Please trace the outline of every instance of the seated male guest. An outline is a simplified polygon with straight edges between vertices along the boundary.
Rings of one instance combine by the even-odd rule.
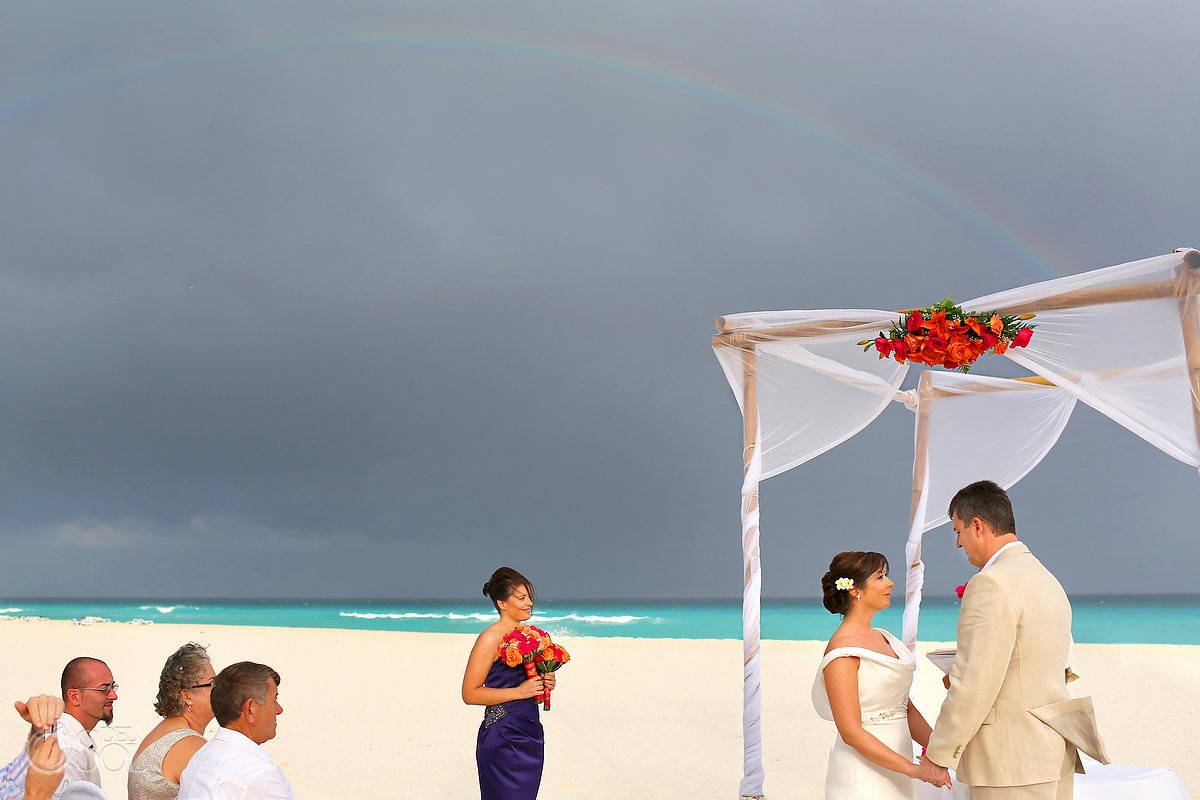
[[[64,712],[58,721],[57,741],[66,756],[62,780],[54,796],[60,797],[73,783],[89,783],[99,787],[101,779],[92,732],[99,722],[112,725],[118,686],[109,667],[101,660],[90,657],[77,657],[66,664],[61,677],[62,698],[65,705]]]
[[[282,770],[273,764],[260,745],[276,736],[276,717],[283,712],[277,700],[280,675],[268,666],[251,662],[239,662],[226,667],[214,679],[211,694],[211,708],[220,727],[212,738],[197,751],[181,774],[179,800],[295,800],[294,793]]]

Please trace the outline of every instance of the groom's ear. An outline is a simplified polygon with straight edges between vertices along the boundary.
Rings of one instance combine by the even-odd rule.
[[[990,527],[986,521],[978,517],[973,517],[971,520],[970,525],[972,533],[976,535],[982,535],[987,532]]]

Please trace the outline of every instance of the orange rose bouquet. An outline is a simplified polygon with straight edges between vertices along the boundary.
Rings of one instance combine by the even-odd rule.
[[[966,312],[947,297],[931,307],[910,310],[887,330],[872,340],[864,340],[857,343],[867,351],[874,347],[881,358],[892,357],[902,364],[906,361],[968,372],[971,364],[989,350],[1001,356],[1011,347],[1025,347],[1031,339],[1035,326],[1023,324],[1035,315],[1002,315],[995,312]]]
[[[532,679],[537,675],[555,671],[569,660],[569,656],[564,648],[552,642],[550,635],[542,629],[532,625],[518,625],[504,637],[499,647],[499,656],[510,667],[524,665],[527,676]],[[542,701],[544,710],[550,710],[549,690],[534,697],[538,701]]]

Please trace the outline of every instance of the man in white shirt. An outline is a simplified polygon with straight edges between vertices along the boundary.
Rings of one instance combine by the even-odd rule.
[[[101,787],[101,774],[97,763],[95,744],[90,734],[99,722],[112,723],[118,686],[109,668],[103,661],[89,657],[77,657],[69,662],[63,670],[61,681],[62,698],[65,706],[63,715],[59,718],[57,736],[59,745],[66,755],[63,778],[54,796],[60,798],[73,783],[86,782]]]
[[[283,712],[278,700],[279,674],[268,666],[251,662],[240,662],[224,668],[215,678],[211,692],[211,706],[220,727],[214,736],[191,759],[181,774],[179,800],[296,800],[293,791],[283,771],[272,763],[260,745],[275,737],[277,716]]]

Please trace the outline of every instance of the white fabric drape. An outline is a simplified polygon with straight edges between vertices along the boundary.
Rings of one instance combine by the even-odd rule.
[[[1027,348],[1008,350],[1007,358],[1042,376],[1169,455],[1192,466],[1200,467],[1200,441],[1197,437],[1195,410],[1200,403],[1189,380],[1183,321],[1190,313],[1192,324],[1196,324],[1196,297],[1184,292],[1189,278],[1199,270],[1185,266],[1183,253],[1174,253],[989,295],[962,305],[973,309],[1024,308],[1036,311],[1036,332]],[[1042,301],[1069,293],[1092,295],[1099,299],[1119,296],[1131,287],[1161,285],[1164,296],[1136,300],[1096,302],[1076,307],[1044,311],[1036,310]]]
[[[923,579],[921,548],[923,533],[946,522],[949,502],[959,488],[977,480],[990,479],[1009,489],[1043,460],[1061,434],[1075,405],[1075,397],[1056,388],[1017,380],[985,377],[959,373],[929,371],[922,375],[919,413],[926,413],[925,449],[917,452],[914,474],[924,474],[923,485],[913,488],[919,493],[906,547],[906,599],[903,621],[903,640],[910,649],[915,648]]]
[[[761,725],[761,574],[759,546],[759,521],[758,492],[762,471],[761,429],[756,434],[753,449],[747,458],[742,494],[742,536],[744,567],[743,608],[743,713],[744,769],[739,794],[744,798],[755,798],[763,796],[764,772],[762,754]]]
[[[756,336],[758,409],[762,448],[763,479],[785,472],[835,447],[864,428],[887,407],[907,373],[908,365],[866,354],[854,343],[875,336],[896,318],[895,313],[866,310],[806,311],[765,314],[743,314],[724,318],[736,330],[753,330]],[[743,394],[743,373],[740,349],[720,346],[713,348],[741,406]],[[811,329],[802,339],[770,337],[796,325]]]

